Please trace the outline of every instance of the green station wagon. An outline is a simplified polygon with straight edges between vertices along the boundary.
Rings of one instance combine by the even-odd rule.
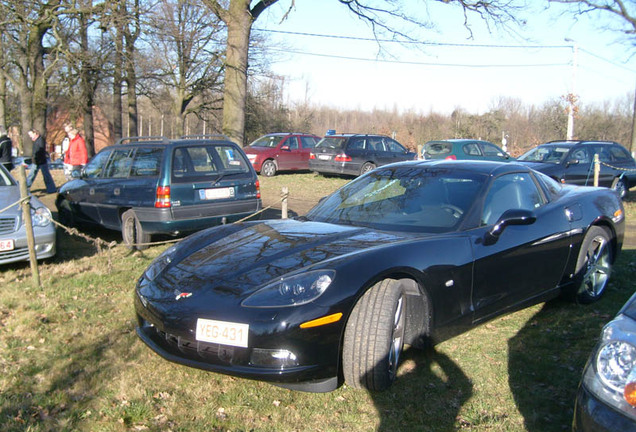
[[[181,234],[195,231],[226,222],[236,221],[261,209],[262,205],[257,175],[242,149],[225,137],[216,137],[186,138],[175,140],[153,137],[126,138],[96,154],[83,169],[79,177],[68,182],[60,188],[56,202],[60,222],[69,226],[87,223],[121,231],[125,244],[141,250],[149,242],[152,234]]]

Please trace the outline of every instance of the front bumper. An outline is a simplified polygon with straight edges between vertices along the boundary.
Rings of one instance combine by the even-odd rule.
[[[144,305],[138,295],[135,295],[135,307],[137,314],[137,326],[136,331],[139,337],[148,347],[167,360],[190,367],[233,376],[269,382],[279,386],[301,391],[320,392],[333,391],[339,384],[338,373],[340,325],[334,325],[311,329],[301,330],[284,319],[278,313],[270,314],[269,319],[263,319],[264,310],[255,311],[254,314],[259,315],[250,326],[249,343],[247,348],[197,341],[195,336],[196,318],[184,315],[181,311],[171,317],[148,304]],[[297,364],[291,366],[259,365],[254,362],[255,351],[262,350],[287,350],[294,353],[298,360]],[[237,320],[248,321],[244,318]]]
[[[618,431],[625,432],[636,432],[636,423],[622,414],[601,401],[588,391],[585,385],[581,384],[577,394],[572,430],[576,432],[614,432]]]
[[[14,249],[9,251],[0,251],[0,264],[6,264],[14,262],[29,261],[29,253],[25,228],[23,227],[15,233],[0,236],[0,240],[13,239],[14,243]],[[35,227],[34,230],[36,257],[39,260],[53,257],[56,253],[56,231],[52,223],[45,227]]]

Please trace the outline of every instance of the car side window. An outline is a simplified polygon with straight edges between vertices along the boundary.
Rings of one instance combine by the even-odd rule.
[[[311,137],[301,137],[301,144],[303,148],[314,148],[317,142],[317,141],[315,138]]]
[[[591,163],[591,158],[588,149],[583,147],[579,147],[579,148],[574,149],[570,155],[569,160],[573,161],[574,160],[578,161],[580,163]]]
[[[365,140],[362,138],[352,138],[347,147],[348,150],[361,150],[365,149]]]
[[[111,150],[105,150],[95,155],[85,166],[83,170],[83,178],[95,178],[100,177],[109,158],[112,152]]]
[[[155,176],[159,174],[160,161],[162,160],[163,149],[159,148],[140,148],[136,152],[132,168],[131,176]]]
[[[392,139],[387,138],[386,140],[385,138],[385,144],[389,152],[404,154],[407,152],[405,148],[397,142]]]
[[[483,142],[482,147],[483,155],[488,156],[500,157],[502,158],[505,156],[502,151],[502,150],[495,146]]]
[[[615,145],[611,146],[608,146],[612,161],[629,161],[632,157],[626,149],[620,146]]]
[[[464,153],[468,155],[475,156],[481,156],[481,151],[477,143],[468,143],[463,146]]]
[[[298,141],[297,137],[289,137],[286,141],[284,145],[286,145],[288,146],[290,150],[294,150],[298,149],[299,145],[298,146]]]
[[[385,151],[385,149],[383,141],[381,137],[369,137],[368,142],[368,149],[376,151],[381,151],[379,152]]]
[[[116,149],[113,153],[108,163],[104,176],[110,178],[124,178],[129,176],[132,164],[132,160],[134,149]]]
[[[485,200],[482,215],[482,225],[490,225],[495,224],[505,211],[512,209],[533,210],[543,205],[545,201],[536,184],[529,173],[511,173],[499,177],[493,181]]]

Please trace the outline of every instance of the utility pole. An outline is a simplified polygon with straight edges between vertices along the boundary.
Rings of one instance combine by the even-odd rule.
[[[635,90],[634,97],[633,115],[632,126],[632,130],[630,147],[629,150],[633,157],[636,151],[636,92]]]
[[[578,48],[577,44],[572,39],[566,38],[565,41],[572,43],[572,68],[571,87],[571,91],[568,95],[567,99],[568,105],[567,140],[574,140],[574,117],[576,110],[577,95],[576,94],[576,80]]]

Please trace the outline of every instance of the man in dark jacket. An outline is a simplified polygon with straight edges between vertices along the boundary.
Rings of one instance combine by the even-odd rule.
[[[0,126],[0,163],[9,171],[13,170],[12,155],[12,141],[7,135],[6,129],[2,126]]]
[[[33,142],[32,153],[32,162],[29,168],[30,172],[27,178],[27,187],[30,188],[39,170],[41,170],[45,184],[47,193],[54,193],[58,191],[49,169],[45,141],[37,129],[31,129],[28,133]]]

